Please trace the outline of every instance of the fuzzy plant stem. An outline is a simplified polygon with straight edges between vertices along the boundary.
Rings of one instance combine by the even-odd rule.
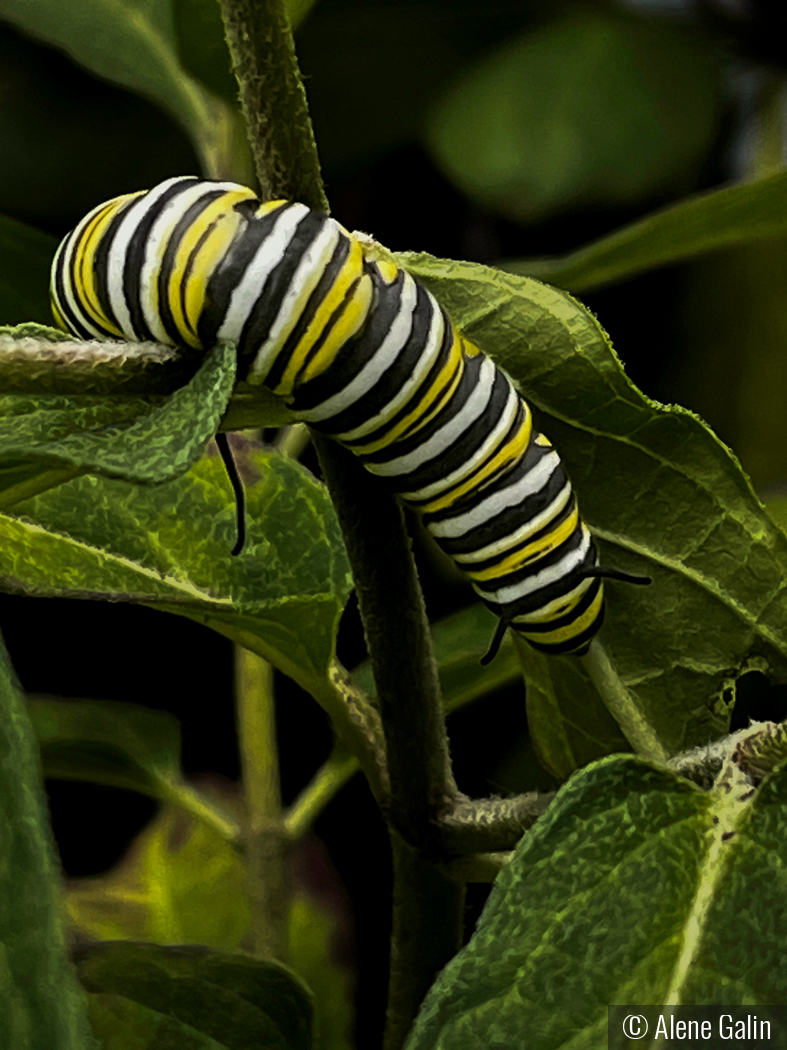
[[[388,812],[394,864],[394,900],[388,1006],[384,1050],[400,1050],[421,1001],[436,975],[460,947],[465,888],[425,859],[437,850],[436,832],[441,816],[453,810],[457,794],[450,763],[443,708],[426,615],[401,508],[382,483],[370,477],[354,456],[317,434],[313,440],[338,513],[353,572],[378,695],[386,743],[390,789]]]
[[[297,200],[316,210],[328,211],[328,207],[303,82],[298,68],[293,39],[284,0],[220,0],[227,39],[240,89],[240,98],[263,199],[286,199]]]
[[[331,494],[337,507],[355,577],[381,707],[390,777],[390,798],[387,815],[393,830],[395,888],[394,937],[385,1050],[399,1050],[423,995],[435,975],[455,951],[463,912],[463,889],[418,855],[431,840],[431,822],[452,805],[456,792],[450,765],[443,710],[426,618],[401,511],[394,499],[372,481],[353,456],[321,438],[315,441]],[[328,210],[312,129],[283,0],[220,0],[263,197],[296,199],[315,209]],[[441,923],[443,931],[435,951],[435,932],[425,933],[421,919],[424,900],[447,901]],[[405,861],[398,842],[406,845],[415,862]]]

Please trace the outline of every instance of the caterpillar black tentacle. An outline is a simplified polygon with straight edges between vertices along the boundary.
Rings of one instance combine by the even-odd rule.
[[[236,505],[236,519],[237,537],[235,546],[231,549],[231,555],[236,556],[240,554],[245,543],[246,533],[245,502],[245,493],[229,443],[227,435],[221,432],[216,434],[215,440],[234,494]]]
[[[346,446],[418,512],[436,541],[469,576],[476,591],[501,620],[498,645],[508,624],[541,651],[584,653],[605,614],[601,576],[622,575],[598,568],[596,546],[578,514],[575,496],[554,448],[533,426],[530,410],[506,374],[456,329],[431,294],[395,263],[366,258],[362,243],[330,217],[286,200],[260,203],[248,188],[183,176],[97,206],[62,242],[52,265],[52,302],[58,324],[80,336],[160,341],[201,355],[221,340],[237,345],[239,378],[266,386],[285,400],[301,420]]]

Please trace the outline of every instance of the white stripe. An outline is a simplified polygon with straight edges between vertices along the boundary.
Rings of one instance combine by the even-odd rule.
[[[500,443],[513,424],[521,401],[512,386],[500,419],[479,449],[456,470],[436,482],[417,491],[399,494],[406,500],[424,500],[429,499],[449,490],[455,485],[467,478],[485,462]],[[490,479],[486,479],[485,484],[490,483]]]
[[[433,309],[431,324],[422,353],[405,382],[392,399],[375,415],[369,418],[366,422],[351,430],[334,436],[338,441],[352,441],[372,433],[379,427],[390,421],[407,402],[428,373],[440,353],[445,332],[445,323],[442,312],[431,295],[427,293]]]
[[[130,241],[137,228],[139,222],[152,205],[173,186],[179,183],[193,181],[187,177],[180,176],[168,179],[152,189],[147,194],[131,204],[120,223],[112,243],[108,258],[107,269],[108,298],[119,327],[126,337],[135,342],[138,336],[132,325],[123,287],[123,277],[126,264],[126,255]]]
[[[453,560],[464,565],[483,561],[501,554],[525,541],[531,536],[538,532],[564,509],[571,496],[571,485],[567,480],[565,485],[555,498],[546,508],[515,531],[490,544],[469,553],[452,555]]]
[[[263,292],[268,279],[273,271],[282,261],[296,232],[298,225],[310,210],[302,203],[285,206],[278,215],[269,234],[258,247],[242,277],[233,290],[228,308],[217,333],[217,341],[239,341],[245,324]],[[246,379],[260,384],[263,379],[252,375],[256,365],[256,359]]]
[[[505,510],[520,503],[543,489],[560,465],[560,460],[557,452],[553,450],[540,459],[531,470],[515,483],[488,497],[471,510],[448,519],[430,523],[428,529],[435,537],[450,538],[458,538]]]
[[[447,423],[439,429],[428,439],[411,452],[385,463],[369,463],[364,465],[370,472],[383,476],[395,476],[408,474],[441,455],[463,436],[470,427],[485,411],[490,401],[496,372],[495,366],[490,358],[485,358],[480,367],[477,382],[472,392],[459,412]]]
[[[145,250],[140,275],[140,294],[143,316],[155,340],[166,344],[172,341],[160,320],[157,286],[163,256],[170,238],[177,224],[193,204],[216,190],[230,191],[238,188],[236,183],[200,182],[188,187],[180,194],[168,202],[151,227],[145,241]],[[153,288],[157,288],[155,296],[150,295]]]
[[[511,604],[524,597],[558,582],[572,572],[586,558],[591,542],[591,535],[583,523],[580,527],[584,536],[580,545],[554,564],[530,576],[518,583],[503,587],[492,593],[474,582],[473,589],[487,600],[502,605]]]
[[[265,342],[258,348],[252,368],[256,383],[262,382],[272,366],[276,357],[298,320],[308,300],[308,295],[317,285],[329,263],[343,230],[335,220],[327,219],[315,238],[304,253],[297,267]],[[293,310],[303,294],[304,298],[298,311]]]
[[[86,225],[106,204],[105,202],[90,211],[75,228],[61,243],[53,260],[51,272],[54,278],[57,272],[57,266],[62,258],[62,273],[65,304],[69,307],[70,311],[87,330],[94,335],[106,339],[106,332],[97,326],[93,322],[82,308],[74,293],[70,269],[73,244]],[[63,305],[58,297],[53,278],[51,285],[53,298],[60,309],[63,319],[68,323],[68,311],[62,308]]]
[[[512,625],[524,626],[542,623],[565,611],[574,602],[585,593],[594,582],[593,578],[587,578],[580,581],[577,587],[530,614],[524,614],[516,617],[511,620]]]
[[[341,390],[313,408],[299,413],[299,418],[309,422],[324,420],[340,413],[351,406],[371,389],[394,363],[409,337],[412,330],[413,314],[417,300],[417,291],[415,283],[409,275],[405,274],[400,299],[399,309],[378,349],[353,379]]]

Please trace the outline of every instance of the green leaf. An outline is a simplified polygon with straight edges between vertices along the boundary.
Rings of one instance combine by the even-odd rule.
[[[247,875],[241,853],[226,842],[215,830],[168,805],[136,839],[127,855],[113,871],[103,876],[70,882],[67,895],[68,914],[81,938],[200,943],[228,951],[249,946],[251,919],[247,890]],[[351,1027],[352,971],[337,957],[336,946],[341,917],[324,906],[309,885],[297,880],[289,918],[289,960],[294,971],[309,985],[315,997],[315,1050],[349,1050],[348,1033]],[[310,854],[294,870],[314,870]],[[218,797],[211,804],[227,807],[234,799]]]
[[[46,461],[61,460],[77,468],[145,483],[161,483],[183,474],[201,456],[207,441],[215,432],[230,398],[234,381],[236,357],[233,346],[213,349],[206,357],[193,379],[159,406],[151,406],[140,398],[74,398],[46,396],[39,399],[10,395],[0,401],[0,461],[34,454]]]
[[[528,1032],[528,1050],[596,1050],[606,1039],[607,1004],[685,1003],[739,1005],[783,1002],[787,993],[787,973],[778,963],[785,950],[787,871],[787,777],[778,773],[754,793],[749,782],[722,780],[709,794],[666,771],[654,769],[630,756],[604,759],[571,778],[547,813],[521,841],[510,865],[500,874],[470,944],[444,969],[430,991],[407,1044],[407,1050],[475,1050],[521,1045],[521,1032]]]
[[[140,705],[119,702],[33,698],[28,705],[28,712],[40,748],[44,777],[67,779],[79,779],[144,793],[157,797],[167,797],[168,788],[182,779],[180,760],[180,727],[176,718],[167,712],[151,710]]]
[[[652,577],[653,585],[646,588],[607,582],[607,620],[600,637],[623,681],[668,749],[676,750],[718,737],[729,720],[723,693],[744,669],[757,668],[783,682],[787,676],[787,537],[770,520],[732,454],[695,415],[679,407],[667,408],[649,400],[629,382],[606,336],[591,313],[566,294],[537,282],[472,264],[436,260],[423,255],[399,255],[399,260],[430,288],[468,336],[510,373],[536,410],[537,423],[560,451],[579,496],[580,509],[598,539],[604,565]]]
[[[4,647],[0,641],[0,903],[0,1027],[5,1045],[16,1050],[87,1050],[95,1045],[89,1037],[84,1002],[67,960],[64,933],[61,924],[58,869],[41,782],[35,741],[24,703]]]
[[[221,807],[214,807],[207,798],[185,782],[180,765],[180,727],[176,719],[168,713],[126,703],[35,698],[27,706],[39,745],[44,777],[79,780],[135,791],[175,803],[212,826],[222,836],[233,842],[239,838],[238,826]]]
[[[108,943],[87,948],[80,953],[77,964],[80,980],[90,992],[121,997],[177,1022],[215,1042],[184,1044],[211,1047],[215,1045],[227,1050],[252,1050],[258,1046],[273,1050],[312,1050],[310,995],[292,973],[280,964],[247,956],[210,950],[199,946],[166,947],[152,944]],[[163,1045],[150,1042],[118,1042],[117,1048]],[[145,1016],[128,1009],[118,1026],[124,1022]]]
[[[218,176],[231,170],[238,131],[236,110],[187,73],[181,63],[172,0],[126,0],[121,4],[108,0],[83,0],[78,5],[66,7],[55,0],[0,0],[0,17],[41,41],[63,50],[74,60],[96,75],[148,97],[172,115],[189,135],[202,160],[206,175]]]
[[[199,943],[229,951],[246,946],[250,920],[245,867],[241,854],[214,829],[172,805],[165,805],[155,819],[139,834],[121,862],[106,875],[68,882],[66,903],[69,919],[81,937],[103,940],[140,940],[165,943]],[[212,793],[211,804],[240,813],[237,797]]]
[[[52,319],[48,293],[50,264],[57,246],[56,239],[31,227],[0,214],[0,324],[14,324],[33,319],[45,324]]]
[[[503,262],[503,269],[533,277],[572,291],[581,291],[614,283],[648,269],[681,261],[723,248],[759,239],[783,236],[787,231],[787,173],[781,172],[768,177],[692,196],[624,227],[617,231],[562,257]]]
[[[496,617],[479,602],[432,625],[432,639],[446,712],[449,713],[481,697],[518,681],[521,676],[521,668],[509,635],[505,638],[495,659],[485,667],[480,661],[488,649],[498,622]],[[377,696],[370,663],[368,659],[352,671],[354,683],[370,697]]]
[[[717,54],[700,38],[668,24],[584,9],[517,38],[462,78],[432,111],[426,140],[438,164],[468,195],[517,220],[533,221],[566,209],[628,206],[642,199],[688,189],[699,176],[703,162],[718,133],[721,113],[720,74]]]
[[[226,1050],[226,1043],[221,1043],[199,1032],[190,1025],[125,997],[98,993],[89,995],[89,1017],[95,1035],[101,1040],[102,1050],[157,1050],[171,1047],[175,1050]]]
[[[259,653],[315,695],[324,694],[339,616],[352,586],[337,520],[325,490],[304,468],[280,455],[252,450],[237,455],[246,490],[249,537],[240,558],[229,556],[235,537],[235,503],[229,483],[217,455],[204,458],[182,478],[151,489],[93,477],[79,478],[15,508],[22,517],[0,516],[0,574],[4,587],[29,593],[133,601],[185,615],[211,627]]]

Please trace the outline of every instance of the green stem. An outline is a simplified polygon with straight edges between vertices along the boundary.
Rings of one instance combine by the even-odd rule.
[[[596,639],[592,642],[589,652],[581,658],[586,671],[605,704],[635,752],[642,757],[658,763],[666,763],[669,757],[653,728],[646,719],[623,684],[601,643]]]
[[[455,881],[443,871],[424,860],[393,831],[391,837],[393,860],[394,888],[388,1004],[383,1050],[401,1050],[420,1005],[439,972],[460,948],[462,943],[465,883]]]
[[[214,829],[224,840],[235,846],[240,846],[242,837],[242,830],[239,824],[221,811],[198,791],[186,783],[173,783],[164,781],[161,786],[161,795],[173,803]]]
[[[359,762],[356,756],[336,748],[329,758],[318,771],[308,785],[295,800],[284,818],[284,825],[287,836],[290,840],[295,841],[303,836],[323,809],[343,786],[359,770]]]
[[[298,423],[285,428],[277,437],[276,448],[285,455],[298,460],[311,441],[311,435],[307,425]]]
[[[283,0],[220,0],[229,47],[240,88],[240,97],[263,199],[285,198],[300,201],[312,208],[324,211],[328,209],[304,86],[298,67],[290,25]]]
[[[269,663],[250,651],[236,646],[236,690],[243,782],[246,807],[245,838],[248,882],[252,916],[252,950],[259,955],[284,961],[287,957],[287,933],[289,898],[287,843],[282,819],[273,689],[273,669]]]

